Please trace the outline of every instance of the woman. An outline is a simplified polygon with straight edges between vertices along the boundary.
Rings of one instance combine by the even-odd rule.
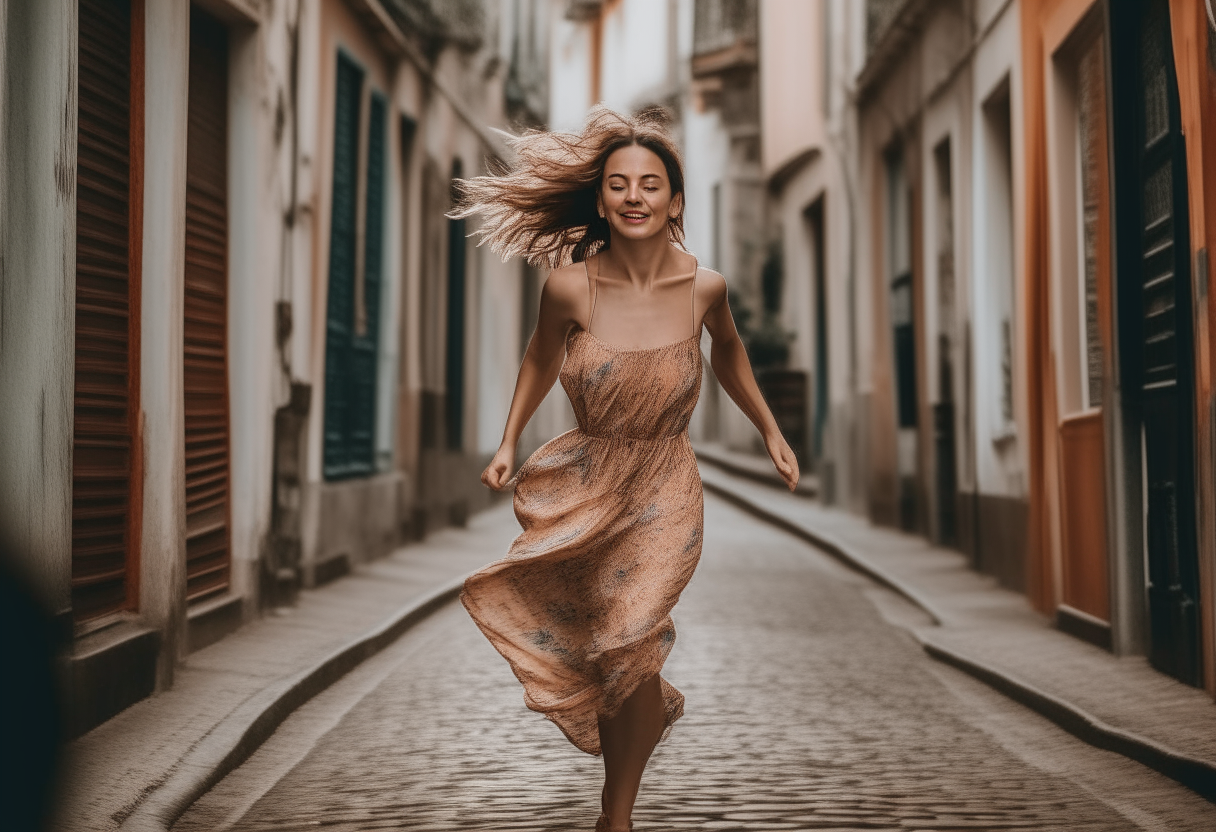
[[[726,282],[683,248],[684,181],[678,151],[665,130],[665,112],[654,108],[629,119],[602,107],[593,110],[581,134],[530,132],[511,141],[519,159],[514,168],[460,182],[461,203],[452,216],[484,215],[481,238],[505,258],[516,254],[553,269],[542,290],[538,323],[522,362],[501,445],[480,479],[495,491],[514,483],[514,510],[523,529],[506,556],[468,577],[460,597],[468,612],[524,685],[526,705],[554,722],[578,749],[604,758],[605,780],[597,832],[627,830],[642,774],[651,752],[683,712],[683,696],[658,674],[676,638],[670,612],[700,559],[703,512],[703,489],[686,429],[701,388],[701,326],[712,335],[711,365],[722,386],[759,429],[778,471],[792,491],[799,477],[796,460],[758,389],[728,308]],[[579,426],[542,445],[509,479],[521,431],[558,377],[570,397]]]

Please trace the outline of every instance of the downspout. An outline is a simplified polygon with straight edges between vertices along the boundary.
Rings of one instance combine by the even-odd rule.
[[[264,607],[274,607],[294,604],[302,581],[302,529],[301,514],[304,461],[304,439],[311,399],[311,385],[293,378],[290,355],[290,342],[293,326],[291,291],[294,268],[294,239],[298,205],[299,151],[299,64],[301,0],[296,0],[293,15],[286,20],[288,44],[287,115],[280,99],[276,114],[275,138],[276,150],[280,143],[283,120],[290,117],[290,145],[289,202],[282,214],[279,291],[275,309],[275,334],[281,374],[280,385],[286,385],[290,391],[287,402],[276,409],[274,418],[271,516],[268,555],[263,564],[260,598]]]

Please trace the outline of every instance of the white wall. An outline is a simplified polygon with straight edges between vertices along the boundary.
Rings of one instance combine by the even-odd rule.
[[[668,0],[622,0],[618,5],[610,6],[604,20],[600,75],[600,98],[607,106],[624,111],[632,110],[645,99],[661,94],[668,84],[671,13]]]
[[[551,38],[549,50],[550,74],[549,129],[561,131],[573,131],[581,128],[588,108],[591,104],[592,75],[591,68],[591,31],[589,26],[567,20],[565,16],[566,0],[551,0],[549,29]]]
[[[1016,9],[1010,6],[975,52],[972,127],[975,142],[971,169],[972,205],[970,233],[973,239],[971,317],[972,322],[976,473],[978,489],[985,494],[1023,496],[1026,492],[1025,368],[1023,364],[1025,320],[1018,293],[1022,228],[1022,132],[1018,127],[1017,115],[1022,109],[1019,30]],[[1007,78],[1012,120],[1011,126],[1011,191],[1001,194],[998,155],[982,105]],[[1008,421],[1002,414],[1002,318],[1011,317],[1014,419]]]
[[[187,106],[188,96],[189,6],[170,0],[148,0],[145,10],[145,117],[141,331],[141,404],[143,413],[145,470],[140,569],[140,612],[144,622],[162,631],[161,659],[158,663],[159,684],[171,682],[176,657],[185,654],[185,516],[183,346]]]
[[[273,112],[262,103],[283,82],[282,53],[273,51],[282,22],[266,18],[259,27],[235,25],[229,29],[228,234],[228,350],[230,445],[229,460],[230,482],[229,502],[232,573],[231,592],[244,595],[246,615],[254,615],[258,605],[258,569],[269,528],[273,471],[273,424],[275,407],[287,398],[275,352],[275,307],[280,281],[283,189],[273,141]]]
[[[0,538],[6,536],[50,612],[63,613],[70,607],[72,507],[72,447],[74,384],[75,251],[76,218],[75,181],[77,132],[76,67],[76,4],[73,0],[46,0],[35,3],[8,3],[0,9],[0,385]]]

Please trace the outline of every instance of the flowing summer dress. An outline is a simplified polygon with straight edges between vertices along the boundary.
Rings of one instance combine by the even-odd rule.
[[[601,754],[597,719],[612,717],[638,685],[662,668],[676,637],[670,613],[700,560],[703,525],[703,490],[687,428],[701,389],[700,324],[693,315],[694,336],[661,347],[630,350],[604,343],[588,331],[595,307],[596,283],[587,269],[592,301],[587,329],[572,328],[566,340],[567,354],[558,378],[572,403],[578,426],[540,446],[516,472],[513,508],[522,528],[505,557],[468,576],[459,599],[489,641],[506,658],[524,689],[525,705],[555,723],[576,748],[593,755]],[[683,712],[684,695],[660,676],[666,717],[660,742]]]

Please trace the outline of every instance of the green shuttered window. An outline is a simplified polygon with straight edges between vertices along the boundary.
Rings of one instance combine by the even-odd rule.
[[[324,473],[327,479],[366,475],[374,471],[376,383],[381,288],[383,279],[384,213],[386,162],[387,100],[375,91],[368,96],[366,144],[360,147],[365,73],[351,60],[340,52],[337,63],[333,179],[327,315],[324,423]],[[365,149],[365,183],[361,216],[359,209],[360,150]],[[361,222],[363,246],[361,264],[358,250]]]

